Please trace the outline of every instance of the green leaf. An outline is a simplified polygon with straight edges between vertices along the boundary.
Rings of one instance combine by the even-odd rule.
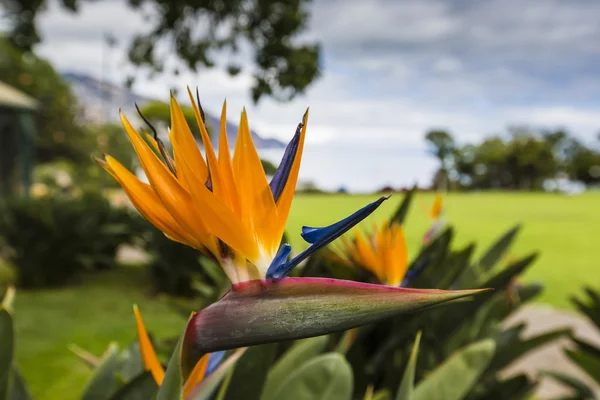
[[[184,380],[181,367],[182,345],[185,332],[180,338],[171,357],[166,370],[164,379],[159,389],[156,400],[174,400],[182,398],[182,392]]]
[[[518,225],[512,228],[498,239],[487,251],[481,258],[478,263],[481,268],[485,271],[491,270],[501,259],[506,253],[510,246],[514,240],[521,227],[522,226]]]
[[[231,369],[248,348],[242,348],[235,351],[232,355],[227,357],[217,368],[214,372],[204,379],[201,383],[197,385],[185,399],[186,400],[210,400],[213,394],[227,373],[228,374],[231,370]]]
[[[566,355],[576,364],[588,374],[592,378],[600,385],[600,359],[582,351],[577,351],[565,350]]]
[[[577,345],[578,348],[584,352],[589,354],[589,355],[597,358],[600,359],[600,348],[582,339],[580,339],[576,337],[572,337],[573,342]]]
[[[272,392],[276,386],[280,384],[292,371],[324,350],[327,344],[328,336],[319,336],[313,338],[305,339],[297,342],[277,361],[268,374],[264,389],[265,392]]]
[[[116,343],[111,343],[106,351],[103,355],[98,366],[85,386],[81,400],[97,400],[110,399],[117,389],[117,373],[119,365],[119,349]]]
[[[4,297],[1,304],[1,307],[9,312],[13,312],[13,306],[15,295],[16,290],[15,290],[14,286],[9,286],[6,290]]]
[[[530,380],[527,375],[521,374],[505,380],[499,381],[486,385],[486,391],[475,396],[472,400],[531,400],[536,398],[532,396],[539,382],[536,380]],[[468,399],[472,399],[470,395]]]
[[[410,209],[411,204],[415,193],[417,189],[417,185],[414,185],[405,195],[403,200],[393,215],[390,219],[390,223],[395,222],[399,224],[403,224]]]
[[[354,328],[345,331],[339,340],[337,345],[335,351],[343,355],[347,354],[347,353],[354,343],[359,333],[359,328]]]
[[[383,389],[378,391],[373,395],[373,396],[372,400],[391,400],[392,396],[392,395],[389,390],[385,389]]]
[[[112,400],[146,400],[154,398],[158,390],[158,386],[149,372],[144,372],[131,380],[119,389],[111,399]]]
[[[542,370],[541,375],[550,377],[555,380],[568,387],[575,391],[576,396],[582,400],[589,399],[595,399],[594,389],[592,389],[585,383],[573,376],[569,375],[556,371],[552,371]]]
[[[490,369],[495,370],[500,370],[528,352],[571,333],[571,329],[559,329],[538,335],[525,340],[520,340],[516,342],[509,343],[501,347],[497,345],[497,351],[490,365]]]
[[[184,376],[188,376],[196,362],[206,353],[233,348],[323,335],[364,325],[397,315],[421,310],[439,304],[475,294],[480,291],[450,291],[396,288],[386,286],[331,279],[311,278],[286,278],[278,281],[250,281],[236,286],[217,302],[203,309],[192,317],[187,327],[183,346]]]
[[[294,370],[269,392],[264,391],[262,400],[277,400],[281,399],[292,400],[349,400],[352,398],[353,386],[353,379],[352,370],[345,358],[338,353],[328,353],[313,358],[301,365]]]
[[[446,260],[443,270],[441,270],[435,287],[443,289],[447,289],[451,287],[454,282],[459,278],[470,265],[470,260],[475,248],[475,244],[471,244],[458,252],[452,252]]]
[[[95,355],[80,347],[75,344],[69,344],[68,349],[72,352],[86,365],[90,368],[94,369],[98,367],[100,363],[100,359],[98,359]]]
[[[419,345],[421,337],[421,332],[419,331],[415,339],[409,360],[406,367],[400,384],[396,396],[396,400],[411,400],[413,396],[415,376],[415,372],[417,360]]]
[[[258,400],[266,383],[267,375],[275,357],[277,346],[276,344],[267,344],[263,345],[250,347],[238,361],[233,374],[232,380],[235,384],[229,386],[224,399],[231,400],[241,399],[248,400]]]
[[[9,393],[10,393],[9,400],[33,400],[29,392],[26,387],[25,383],[21,375],[17,369],[13,367],[12,372],[12,382],[10,386]]]
[[[144,372],[144,367],[138,340],[133,342],[122,352],[121,357],[119,373],[122,378],[126,381],[130,381],[130,380],[143,374]]]
[[[4,309],[0,308],[0,400],[4,400],[8,399],[8,387],[10,380],[11,370],[14,348],[14,329],[12,316]]]
[[[467,346],[453,355],[428,375],[427,374],[425,379],[418,384],[413,394],[413,400],[460,400],[467,394],[488,366],[494,355],[495,349],[495,343],[490,338]]]

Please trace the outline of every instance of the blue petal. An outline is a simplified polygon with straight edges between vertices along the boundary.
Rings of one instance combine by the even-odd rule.
[[[270,274],[275,271],[287,262],[287,260],[291,252],[291,246],[286,243],[282,244],[273,260],[272,261],[267,271],[267,278],[270,278]]]
[[[327,227],[321,228],[317,228],[303,227],[301,236],[311,245],[307,249],[299,254],[288,262],[276,267],[270,268],[267,274],[267,278],[276,279],[280,279],[284,277],[298,264],[321,248],[327,245],[367,217],[379,207],[390,196],[384,196],[364,207],[342,220]]]
[[[413,279],[417,278],[425,269],[429,264],[429,260],[423,260],[423,262],[415,267],[407,271],[407,272],[404,279],[401,284],[400,287],[407,287]]]
[[[205,375],[206,376],[210,375],[218,366],[224,357],[226,353],[226,351],[218,351],[216,352],[210,353],[207,367]]]
[[[277,202],[288,180],[293,163],[296,156],[300,139],[301,130],[304,123],[300,123],[297,128],[294,136],[287,146],[281,161],[269,185],[273,195],[274,201]]]

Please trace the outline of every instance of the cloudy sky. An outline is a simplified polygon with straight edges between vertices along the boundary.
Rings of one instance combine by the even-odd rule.
[[[199,85],[206,109],[217,111],[226,96],[230,113],[246,105],[254,128],[264,135],[288,138],[306,107],[311,106],[310,138],[311,143],[384,144],[388,148],[424,150],[423,135],[428,128],[447,127],[461,142],[479,140],[486,135],[502,132],[509,125],[562,126],[591,141],[600,129],[600,18],[600,2],[581,0],[540,0],[536,1],[504,0],[467,1],[427,0],[406,1],[316,0],[311,6],[312,16],[306,37],[319,40],[323,46],[323,75],[304,95],[285,105],[266,100],[253,107],[249,94],[252,79],[243,73],[234,79],[218,69],[138,81],[135,88],[139,93],[165,99],[169,89]],[[84,72],[99,78],[102,73],[103,33],[110,32],[118,38],[123,49],[131,37],[145,27],[143,19],[120,1],[104,1],[83,5],[79,14],[73,15],[54,4],[39,18],[44,41],[38,50],[61,70]],[[111,52],[108,76],[114,81],[122,80],[126,67],[122,48]]]

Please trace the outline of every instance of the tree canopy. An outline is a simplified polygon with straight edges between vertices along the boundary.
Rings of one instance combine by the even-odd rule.
[[[77,140],[81,137],[82,128],[77,119],[78,113],[78,108],[76,99],[67,83],[65,83],[49,62],[37,56],[33,53],[16,48],[7,40],[0,38],[0,76],[3,81],[36,99],[40,105],[36,115],[36,126],[37,130],[36,143],[36,157],[39,162],[49,161],[57,157],[76,158],[82,156],[77,147]]]
[[[128,0],[129,5],[140,12],[147,13],[148,8],[152,10],[152,18],[147,18],[151,28],[137,35],[129,45],[129,59],[134,65],[148,67],[154,72],[170,72],[177,75],[181,66],[195,71],[200,67],[210,68],[216,66],[218,53],[227,55],[226,68],[233,76],[242,70],[242,66],[236,58],[243,46],[249,45],[253,51],[253,65],[249,67],[254,77],[252,96],[255,102],[264,96],[269,96],[281,101],[288,101],[304,91],[319,75],[319,63],[320,45],[314,42],[306,43],[299,40],[300,34],[306,29],[309,17],[308,0]],[[24,50],[30,50],[43,39],[38,30],[38,14],[50,0],[6,0],[5,6],[12,25],[11,40],[14,45]],[[169,71],[165,71],[165,54],[176,54],[181,63]],[[61,0],[61,4],[67,9],[76,12],[86,0]]]
[[[440,161],[440,170],[435,174],[434,187],[445,183],[443,179],[452,178],[454,184],[467,189],[504,189],[533,190],[542,188],[545,180],[560,177],[565,177],[588,184],[600,184],[600,152],[592,146],[587,146],[574,136],[562,130],[540,132],[529,129],[511,129],[508,134],[489,137],[477,144],[458,145],[449,132],[443,131],[433,131],[426,134],[426,139],[432,148],[432,152]]]

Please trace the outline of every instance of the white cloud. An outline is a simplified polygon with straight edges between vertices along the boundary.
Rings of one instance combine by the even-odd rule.
[[[199,86],[203,103],[208,110],[218,114],[223,100],[227,97],[229,117],[234,121],[243,106],[247,107],[252,127],[263,134],[287,139],[292,135],[306,107],[310,105],[309,144],[347,143],[424,150],[423,135],[431,127],[446,127],[462,141],[480,140],[483,136],[500,132],[510,125],[564,126],[589,139],[598,131],[600,76],[596,73],[600,58],[599,23],[600,3],[583,0],[524,2],[517,0],[465,1],[426,0],[402,1],[320,0],[313,3],[310,30],[302,37],[322,41],[324,52],[324,75],[306,93],[288,104],[281,104],[267,98],[253,106],[249,93],[253,78],[246,72],[234,78],[217,69],[183,72],[178,76],[159,76],[148,79],[141,73],[135,88],[140,94],[166,99],[168,89],[177,88],[183,97],[186,85]],[[74,70],[100,77],[103,72],[114,81],[121,81],[124,71],[131,71],[125,61],[125,46],[134,34],[148,26],[141,14],[132,12],[122,1],[83,2],[80,14],[70,15],[53,2],[40,21],[44,41],[38,50],[62,70]],[[119,47],[112,52],[109,67],[103,70],[103,34],[109,31],[119,39]],[[251,50],[245,48],[238,61],[245,66],[251,65]]]

